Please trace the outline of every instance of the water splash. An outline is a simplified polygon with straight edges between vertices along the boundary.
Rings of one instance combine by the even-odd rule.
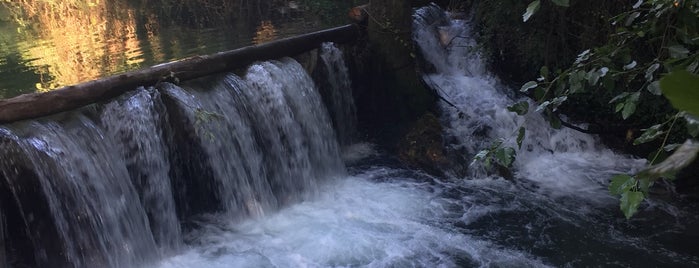
[[[524,126],[527,132],[521,148],[517,150],[517,159],[514,165],[517,177],[538,182],[542,189],[548,189],[552,194],[569,195],[587,195],[591,200],[600,199],[608,199],[605,189],[608,178],[615,174],[632,172],[643,166],[644,161],[617,154],[601,145],[597,137],[565,128],[560,130],[551,128],[542,115],[535,111],[536,104],[527,99],[514,97],[510,90],[484,68],[485,64],[477,48],[472,28],[467,21],[448,18],[448,15],[435,6],[421,8],[416,12],[414,39],[418,44],[427,65],[434,66],[431,72],[425,73],[423,78],[443,97],[450,101],[454,106],[441,102],[440,106],[448,140],[454,141],[450,146],[472,155],[480,150],[488,148],[496,139],[504,141],[503,146],[518,148],[515,142],[519,127]],[[520,101],[529,101],[530,111],[522,117],[510,111],[506,107]],[[473,166],[471,174],[475,177],[484,176],[484,171],[477,166]]]

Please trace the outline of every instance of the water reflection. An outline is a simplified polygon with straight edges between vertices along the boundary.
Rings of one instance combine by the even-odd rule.
[[[324,21],[329,12],[345,10],[356,1],[313,1],[263,0],[259,1],[239,0],[184,0],[176,1],[154,0],[66,0],[62,1],[44,0],[20,0],[16,1],[0,1],[0,97],[9,97],[33,91],[47,91],[113,74],[190,56],[206,54],[251,44],[257,44],[292,35],[344,23],[344,20]]]
[[[253,43],[258,44],[271,41],[275,39],[276,37],[276,30],[274,26],[271,21],[267,20],[263,21],[261,21],[260,24],[257,28],[254,39],[253,38]]]

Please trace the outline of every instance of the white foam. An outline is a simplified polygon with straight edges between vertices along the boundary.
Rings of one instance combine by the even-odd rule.
[[[506,265],[543,266],[543,264],[522,252],[498,248],[491,244],[440,226],[440,219],[446,211],[438,209],[446,204],[429,185],[412,181],[408,178],[394,178],[395,181],[381,183],[369,181],[367,177],[380,176],[393,170],[377,169],[356,177],[349,177],[325,188],[320,199],[295,205],[270,216],[235,224],[220,218],[216,222],[204,224],[203,231],[196,234],[196,247],[181,255],[165,260],[159,266],[163,268],[188,267],[369,267],[400,267],[411,266],[434,267],[454,267],[464,260],[477,266]]]

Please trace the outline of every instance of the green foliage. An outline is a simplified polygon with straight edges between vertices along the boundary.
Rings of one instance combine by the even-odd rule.
[[[508,110],[512,112],[514,112],[521,116],[521,115],[525,115],[528,111],[529,107],[529,102],[527,101],[522,101],[520,102],[519,102],[507,107]]]
[[[514,162],[516,158],[516,151],[514,148],[508,147],[503,146],[503,141],[497,141],[488,149],[483,150],[476,154],[472,163],[473,164],[477,162],[482,162],[487,169],[491,168],[493,164],[496,164],[506,168],[510,168]]]
[[[690,73],[684,70],[679,70],[671,73],[664,77],[660,81],[660,85],[663,93],[677,109],[686,111],[694,116],[699,116],[699,76]]]
[[[678,1],[674,0],[639,0],[636,4],[609,19],[614,31],[605,42],[579,53],[572,65],[551,75],[547,66],[542,67],[537,81],[529,81],[519,89],[536,98],[538,104],[537,111],[542,111],[549,115],[556,113],[558,108],[582,94],[597,94],[601,96],[611,96],[607,102],[623,120],[646,117],[642,122],[649,123],[649,127],[642,129],[642,134],[633,141],[635,146],[663,138],[661,145],[651,157],[649,167],[634,175],[619,175],[612,178],[609,189],[612,194],[620,196],[620,207],[627,219],[635,214],[653,182],[660,178],[672,178],[676,172],[691,163],[699,150],[699,145],[690,140],[681,145],[668,143],[671,132],[679,117],[685,119],[689,136],[696,137],[699,133],[699,78],[696,74],[699,68],[699,57],[696,50],[699,45],[699,0]],[[640,105],[645,101],[664,102],[663,94],[679,112],[668,110],[650,117],[645,105]],[[523,21],[528,21],[540,9],[541,1],[535,0],[527,8],[523,16]],[[673,150],[674,153],[658,164],[662,154]],[[569,6],[568,1],[551,1],[558,6]],[[550,116],[552,125],[560,124],[556,116]],[[670,119],[657,120],[663,117]]]

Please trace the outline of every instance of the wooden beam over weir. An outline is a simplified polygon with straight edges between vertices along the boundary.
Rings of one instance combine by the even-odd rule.
[[[86,105],[110,99],[141,86],[149,86],[154,85],[165,78],[173,75],[181,81],[197,78],[208,75],[227,71],[246,66],[256,61],[272,60],[287,56],[294,56],[319,47],[324,42],[346,43],[357,39],[361,28],[355,24],[350,24],[343,26],[314,32],[260,44],[203,56],[197,56],[124,73],[61,88],[56,90],[43,93],[30,93],[7,99],[0,100],[0,123],[7,123],[50,115],[79,108]]]

